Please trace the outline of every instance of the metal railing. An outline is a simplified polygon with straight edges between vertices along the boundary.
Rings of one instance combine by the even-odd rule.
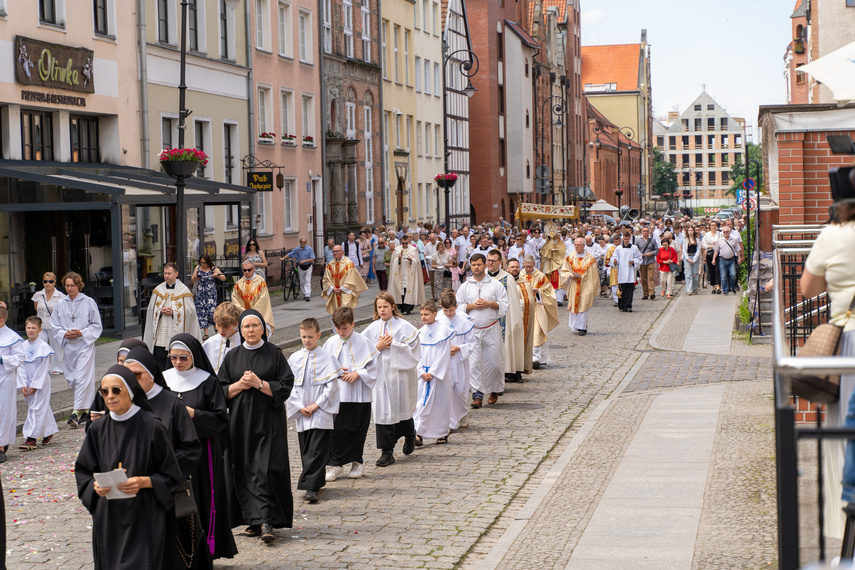
[[[847,439],[855,435],[855,430],[822,426],[820,418],[822,409],[818,406],[816,428],[796,425],[796,411],[791,398],[791,377],[800,374],[855,374],[855,357],[798,357],[798,350],[816,327],[827,321],[830,314],[830,302],[825,294],[805,299],[799,292],[798,282],[811,247],[822,226],[773,226],[774,267],[773,300],[773,363],[775,410],[778,526],[778,565],[783,570],[794,570],[800,567],[800,553],[797,445],[800,440],[817,440],[817,502],[819,515],[817,541],[820,561],[826,559],[826,540],[823,522],[823,466],[822,439]]]

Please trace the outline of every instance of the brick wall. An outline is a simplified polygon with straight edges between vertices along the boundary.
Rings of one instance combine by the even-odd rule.
[[[795,407],[795,422],[798,424],[815,424],[816,422],[819,405],[811,403],[804,399],[795,397],[791,399]],[[823,406],[821,411],[819,411],[821,419],[825,421],[825,407]]]

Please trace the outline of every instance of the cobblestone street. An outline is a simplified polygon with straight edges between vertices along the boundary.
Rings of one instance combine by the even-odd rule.
[[[449,445],[437,446],[431,440],[409,457],[396,452],[398,463],[384,469],[373,466],[378,455],[371,428],[366,451],[366,475],[360,480],[338,480],[325,486],[319,504],[307,505],[296,490],[294,528],[276,531],[279,538],[272,546],[238,535],[239,556],[215,563],[220,568],[513,567],[565,567],[639,426],[659,394],[695,384],[726,385],[723,401],[751,400],[760,403],[772,385],[760,381],[768,376],[768,359],[745,356],[712,356],[653,351],[647,340],[662,322],[661,313],[682,300],[681,296],[671,301],[636,302],[634,314],[619,313],[606,299],[598,299],[592,310],[588,336],[580,337],[567,330],[565,312],[561,310],[561,324],[550,336],[552,366],[533,372],[523,384],[509,384],[498,404],[470,412],[470,427],[452,434]],[[73,464],[83,433],[63,428],[51,447],[25,454],[13,450],[2,470],[9,529],[8,557],[10,568],[90,568],[90,517],[75,496]],[[751,434],[766,417],[738,417],[740,406],[725,406],[704,502],[694,566],[698,568],[743,566],[727,554],[729,540],[738,532],[743,544],[739,550],[774,553],[774,469],[771,432],[766,424],[760,441]],[[301,470],[295,431],[288,433],[293,481]],[[733,487],[729,473],[750,459],[756,467]],[[759,555],[743,563],[758,566],[769,559]],[[726,520],[715,514],[722,508],[732,513]],[[506,532],[524,517],[524,528]]]

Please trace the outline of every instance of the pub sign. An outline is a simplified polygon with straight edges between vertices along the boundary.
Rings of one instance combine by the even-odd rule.
[[[17,83],[26,85],[88,93],[94,93],[94,51],[80,47],[73,47],[41,41],[21,36],[16,36],[14,56]]]

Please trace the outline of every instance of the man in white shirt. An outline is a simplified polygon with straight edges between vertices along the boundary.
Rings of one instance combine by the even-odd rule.
[[[524,251],[525,236],[522,232],[515,237],[513,245],[509,248],[507,261],[514,259],[520,261],[520,265],[522,265],[522,259],[525,254]]]
[[[432,231],[427,234],[427,240],[424,244],[423,252],[425,265],[430,277],[430,287],[431,293],[434,289],[434,271],[431,262],[432,258],[437,255],[437,247],[436,249],[437,238],[435,233]]]
[[[466,254],[466,250],[470,243],[469,236],[469,228],[465,224],[461,229],[460,233],[453,243],[453,244],[457,251],[457,256],[459,264],[462,267],[467,258]]]
[[[349,232],[347,240],[343,242],[341,247],[345,257],[351,260],[356,267],[361,267],[362,263],[362,258],[359,244],[355,241],[356,237],[354,232]]]

